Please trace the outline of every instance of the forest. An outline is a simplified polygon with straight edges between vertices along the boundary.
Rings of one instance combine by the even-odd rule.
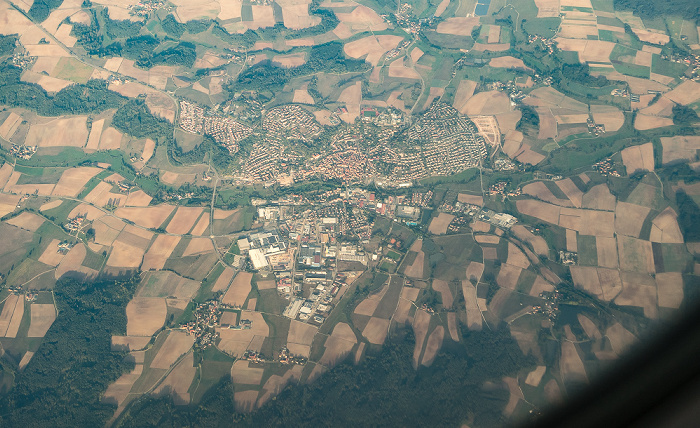
[[[129,101],[118,109],[113,116],[112,125],[116,128],[137,138],[150,138],[157,142],[162,141],[168,138],[172,138],[172,125],[163,119],[157,118],[150,113],[144,101],[139,99],[129,100]]]
[[[14,389],[0,401],[0,426],[58,427],[81,426],[103,426],[112,415],[116,407],[101,402],[100,398],[110,383],[114,382],[121,374],[133,368],[133,362],[124,361],[125,354],[111,351],[111,336],[124,334],[126,329],[125,306],[132,297],[138,283],[138,277],[125,280],[107,280],[85,283],[72,279],[58,280],[54,289],[58,315],[39,348],[25,369],[16,375]]]
[[[357,367],[348,362],[339,365],[310,384],[292,386],[257,411],[247,415],[233,414],[232,386],[229,381],[224,381],[209,392],[198,406],[174,406],[169,399],[148,398],[135,404],[119,423],[121,427],[188,426],[223,426],[233,424],[249,427],[260,426],[457,426],[468,421],[475,426],[502,426],[505,422],[501,414],[508,397],[508,391],[498,388],[490,390],[483,389],[484,382],[516,374],[518,369],[535,366],[534,356],[524,356],[504,325],[503,326],[495,331],[465,332],[462,343],[449,346],[438,357],[430,368],[422,367],[415,371],[411,364],[415,339],[410,331],[398,335],[386,343],[380,351],[368,356]]]
[[[325,44],[315,46],[311,48],[307,62],[300,66],[293,68],[283,68],[275,66],[269,61],[259,63],[241,73],[232,90],[261,89],[272,89],[281,87],[293,77],[308,75],[321,71],[332,73],[363,72],[370,68],[364,60],[349,59],[345,57],[342,44],[338,42],[330,42]]]
[[[22,82],[20,78],[22,70],[7,61],[0,65],[0,104],[30,109],[44,116],[57,116],[65,114],[95,114],[112,108],[116,108],[123,104],[126,99],[120,95],[107,89],[107,83],[102,80],[90,80],[85,85],[77,84],[66,87],[53,96],[48,95],[46,91],[37,84]]]
[[[654,19],[660,16],[665,15],[672,11],[677,15],[700,24],[700,3],[696,0],[665,0],[661,1],[657,0],[614,0],[614,7],[616,10],[621,9],[631,10],[637,16],[647,19]]]

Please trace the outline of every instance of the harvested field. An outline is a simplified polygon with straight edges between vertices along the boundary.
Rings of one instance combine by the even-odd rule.
[[[652,227],[650,235],[650,241],[662,243],[683,243],[684,239],[678,224],[676,212],[670,207],[668,207],[652,220]]]
[[[347,108],[347,112],[339,114],[339,117],[347,123],[353,123],[360,113],[360,104],[362,100],[362,83],[359,81],[354,84],[344,89],[338,97],[338,103],[345,103],[345,107]]]
[[[201,236],[205,234],[209,229],[209,220],[210,216],[206,212],[200,219],[194,227],[190,233],[194,236]]]
[[[190,231],[201,214],[204,209],[200,207],[178,207],[173,217],[166,228],[167,233],[180,234],[185,234]]]
[[[32,125],[27,134],[24,144],[28,146],[51,147],[84,147],[88,137],[88,132],[86,124],[87,116],[76,116],[74,117],[62,118],[54,119],[44,123]]]
[[[614,195],[611,194],[609,189],[606,184],[600,184],[593,187],[582,196],[582,207],[591,209],[611,211],[615,209],[616,205],[615,204],[616,199]]]
[[[494,260],[498,258],[498,256],[496,248],[492,247],[482,247],[483,255],[484,260]]]
[[[588,337],[592,339],[601,339],[602,336],[599,330],[593,321],[592,321],[587,317],[582,314],[578,314],[577,317],[578,320]]]
[[[638,171],[654,171],[654,156],[652,143],[648,143],[638,146],[629,147],[621,151],[622,159],[627,171],[627,174],[630,175]]]
[[[171,395],[174,405],[185,405],[190,403],[190,394],[188,391],[197,372],[197,367],[194,366],[194,354],[190,351],[167,376],[163,382],[154,390],[153,394],[158,396]]]
[[[130,245],[116,239],[113,244],[113,248],[108,259],[106,264],[107,266],[123,268],[138,268],[141,264],[144,253],[143,249]]]
[[[700,100],[700,83],[690,80],[686,80],[671,91],[663,95],[677,104],[686,105],[693,103],[696,101]]]
[[[115,404],[118,406],[122,405],[128,396],[134,384],[142,374],[143,370],[143,364],[136,364],[131,372],[122,374],[114,383],[110,384],[104,394],[102,401],[106,403]]]
[[[0,194],[0,217],[4,216],[15,211],[17,205],[21,197],[20,195],[14,195]]]
[[[643,308],[645,316],[655,320],[658,316],[656,283],[652,277],[642,273],[632,272],[621,272],[622,290],[618,296],[614,300],[616,304],[623,306],[633,306]]]
[[[348,13],[335,12],[338,19],[349,28],[355,32],[366,31],[380,31],[385,30],[388,26],[382,18],[373,10],[368,7],[360,5]]]
[[[11,163],[5,162],[0,169],[0,189],[4,188],[8,181],[11,177],[13,173],[13,167]]]
[[[611,132],[618,131],[624,124],[625,118],[623,112],[617,108],[612,106],[601,106],[591,105],[591,113],[595,123],[604,125],[606,132]]]
[[[111,344],[112,350],[123,351],[129,352],[132,351],[141,350],[147,346],[151,339],[151,336],[112,336]]]
[[[438,24],[436,31],[442,34],[447,34],[461,36],[471,36],[472,29],[479,25],[479,17],[454,17],[452,18],[448,18]]]
[[[15,113],[16,112],[11,112],[5,120],[0,127],[0,136],[4,139],[9,141],[11,136],[13,135],[19,126],[22,121],[22,117]]]
[[[660,138],[663,149],[662,161],[664,165],[677,161],[684,160],[695,161],[698,157],[697,152],[700,148],[700,136],[675,136],[673,137],[662,137]]]
[[[4,189],[5,192],[11,192],[11,193],[28,195],[35,194],[42,196],[50,196],[56,184],[17,184],[19,179],[23,176],[20,172],[14,171],[10,177]]]
[[[119,206],[124,205],[124,201],[126,198],[121,194],[112,193],[111,191],[113,186],[112,184],[100,181],[89,194],[84,197],[84,201],[99,207],[103,207],[108,205]]]
[[[473,95],[476,88],[478,84],[477,82],[465,79],[465,80],[460,81],[456,92],[454,96],[453,107],[463,114],[467,113],[466,112],[466,106],[468,101]]]
[[[182,331],[171,330],[169,333],[163,344],[150,364],[150,368],[163,369],[168,369],[176,362],[179,357],[188,352],[194,343],[194,336]]]
[[[457,323],[456,312],[447,312],[448,329],[450,334],[451,339],[456,342],[460,341],[460,335]]]
[[[538,139],[544,140],[557,137],[557,123],[555,118],[549,109],[542,108],[538,108],[537,111],[539,119],[539,128]]]
[[[78,168],[74,168],[64,171],[54,189],[52,194],[58,196],[77,197],[80,192],[90,179],[103,170],[99,168],[89,167],[82,167]]]
[[[535,3],[538,10],[537,18],[552,17],[560,17],[560,4],[559,0],[535,0]]]
[[[56,266],[60,263],[64,256],[63,253],[58,252],[58,245],[62,242],[57,239],[53,239],[51,243],[47,247],[38,260],[42,263],[46,264],[50,266]]]
[[[355,314],[360,315],[369,316],[373,316],[376,309],[382,299],[387,292],[389,288],[389,281],[387,281],[379,292],[370,295],[358,304],[354,311]]]
[[[202,284],[198,281],[183,277],[171,271],[157,271],[155,272],[149,272],[145,273],[136,294],[139,297],[152,297],[167,298],[169,302],[174,299],[190,300],[196,293]]]
[[[470,116],[485,115],[497,115],[504,113],[511,112],[510,101],[507,95],[499,91],[489,91],[485,92],[480,92],[472,96],[467,102],[464,109],[466,114]]]
[[[410,251],[414,251],[418,254],[412,264],[405,269],[405,275],[408,277],[419,279],[424,277],[424,272],[425,254],[422,250],[422,239],[417,239],[410,248]]]
[[[639,39],[643,42],[660,45],[665,45],[670,41],[670,37],[665,33],[638,28],[636,26],[631,29]]]
[[[4,331],[4,337],[11,338],[15,338],[17,335],[23,319],[25,310],[25,295],[21,295],[16,299],[6,331]],[[46,328],[42,330],[42,326],[40,325],[38,330],[35,329],[33,332],[38,332],[42,335],[33,337],[43,337],[55,318],[55,310],[54,315],[50,320],[46,326]],[[38,324],[45,323],[46,322],[36,317]],[[50,306],[53,310],[53,305],[42,305],[45,306]],[[31,331],[31,324],[30,327],[30,332]]]
[[[460,203],[470,204],[472,205],[483,206],[483,197],[480,195],[474,195],[463,193],[459,193],[457,199]]]
[[[304,89],[298,89],[294,91],[292,103],[308,104],[311,105],[315,104],[314,98],[309,94],[308,90]]]
[[[651,274],[655,273],[655,267],[653,257],[651,242],[645,241],[630,237],[622,236],[617,236],[620,267],[623,270],[634,272],[645,272]]]
[[[538,366],[528,374],[525,380],[525,383],[531,386],[535,387],[539,386],[542,378],[546,370],[546,366]]]
[[[216,220],[223,220],[228,218],[239,213],[241,209],[231,210],[226,210],[218,209],[218,208],[214,210],[213,219]]]
[[[53,304],[39,304],[35,303],[30,305],[31,321],[27,337],[44,337],[46,333],[55,320],[56,318],[56,311]]]
[[[441,235],[446,233],[449,225],[452,221],[454,219],[454,215],[449,214],[445,213],[439,213],[437,217],[432,220],[428,229],[429,232],[436,235]]]
[[[168,235],[159,234],[145,255],[143,260],[142,271],[155,270],[161,270],[177,245],[181,237]]]
[[[462,289],[465,303],[467,327],[471,330],[481,330],[482,326],[482,315],[477,300],[477,291],[470,281],[462,280]]]
[[[348,324],[340,322],[335,326],[331,335],[326,340],[324,344],[325,350],[323,355],[319,363],[331,367],[335,365],[347,356],[357,342],[357,339],[352,329]]]
[[[606,300],[602,290],[597,270],[595,267],[575,266],[571,266],[570,269],[572,278],[574,285],[602,300]]]
[[[5,222],[7,223],[26,230],[31,232],[35,232],[44,222],[44,218],[30,212],[26,211],[15,217],[10,219]]]
[[[560,210],[558,206],[551,205],[543,202],[530,199],[516,200],[516,207],[520,213],[530,216],[555,225],[559,224]]]
[[[545,280],[545,279],[538,275],[535,280],[530,290],[529,295],[535,297],[539,297],[542,292],[550,292],[554,291],[554,286],[550,283]]]
[[[147,207],[126,207],[118,208],[115,212],[116,215],[120,217],[131,221],[140,226],[154,229],[159,227],[171,213],[174,207],[170,205],[162,204],[162,205]]]
[[[292,68],[297,67],[303,65],[306,61],[305,54],[301,53],[301,54],[276,55],[272,58],[272,63],[279,67],[286,68]]]
[[[670,118],[647,115],[641,113],[636,115],[634,126],[635,130],[646,130],[659,128],[673,125],[673,120]]]
[[[253,411],[255,408],[255,406],[259,392],[256,390],[247,390],[243,391],[239,391],[234,393],[234,400],[236,407],[237,411],[245,413]]]
[[[261,313],[242,309],[240,319],[247,319],[251,321],[251,328],[239,330],[227,329],[217,329],[221,336],[221,341],[218,345],[219,349],[231,355],[240,356],[248,349],[260,351],[264,338],[269,336],[269,328]]]
[[[421,354],[423,349],[423,345],[425,340],[431,319],[431,315],[421,309],[417,309],[414,318],[413,327],[415,338],[415,346],[413,356],[413,363],[414,367],[418,367]]]
[[[290,344],[290,343],[303,345],[310,346],[318,330],[318,328],[312,325],[293,320],[291,321],[287,339],[287,343]],[[309,355],[304,355],[307,357]]]
[[[513,290],[515,289],[517,283],[519,278],[522,271],[522,267],[514,266],[507,264],[502,264],[497,277],[496,280],[499,286]]]
[[[607,329],[606,334],[612,346],[613,350],[617,355],[621,355],[636,341],[636,337],[618,322]]]
[[[93,228],[95,231],[95,243],[99,245],[111,246],[114,241],[125,226],[125,223],[114,217],[105,216],[94,221]]]
[[[679,308],[683,300],[684,295],[683,286],[683,278],[681,272],[668,272],[664,273],[657,273],[655,278],[657,286],[658,303],[659,307],[671,308],[675,309]]]
[[[484,266],[482,263],[471,261],[466,270],[466,278],[470,281],[474,281],[474,283],[478,283],[480,280],[484,270]]]
[[[413,304],[408,300],[401,298],[399,301],[393,316],[391,320],[401,326],[403,326],[407,322],[411,323],[412,319],[413,318],[409,318],[409,312]]]
[[[395,48],[403,38],[401,36],[387,35],[381,35],[379,36],[370,36],[347,43],[344,47],[345,53],[350,57],[359,59],[364,57],[366,61],[374,66],[378,65],[381,58],[386,52]]]
[[[270,279],[272,280],[263,280],[257,281],[256,285],[259,290],[275,289],[276,287],[276,283],[274,279]]]
[[[23,308],[24,302],[24,296],[19,296],[14,294],[10,294],[6,299],[4,303],[2,311],[0,314],[0,337],[5,337],[7,331],[11,322],[15,309],[19,301]]]
[[[561,347],[561,357],[560,361],[561,375],[564,381],[588,382],[587,374],[586,373],[583,362],[578,352],[574,343],[567,341],[563,341]]]
[[[500,241],[500,237],[496,235],[486,234],[480,234],[474,236],[474,240],[478,243],[483,244],[490,244],[494,245],[499,243]]]
[[[232,268],[226,266],[224,270],[220,275],[212,288],[212,292],[225,291],[228,287],[236,271]]]
[[[488,233],[491,229],[491,224],[480,220],[474,220],[470,225],[474,233],[475,232]]]
[[[602,292],[602,300],[606,301],[610,301],[618,295],[622,289],[622,283],[619,271],[615,269],[598,268],[597,271]]]
[[[511,228],[511,230],[515,235],[519,239],[525,242],[530,244],[538,255],[549,256],[549,248],[545,240],[540,236],[535,235],[523,225],[517,225]]]
[[[434,279],[432,283],[432,287],[435,291],[439,292],[441,296],[442,306],[445,308],[451,308],[453,304],[454,299],[448,283],[446,281],[438,279]]]
[[[576,207],[582,207],[582,198],[583,194],[570,178],[565,178],[567,179],[556,181],[555,183],[557,186],[567,197],[573,204]]]
[[[393,77],[405,79],[411,79],[420,80],[421,78],[420,74],[414,69],[407,66],[404,59],[397,59],[390,64],[388,73],[389,77]]]
[[[126,200],[126,207],[144,207],[148,206],[152,198],[141,190],[137,190],[137,191],[129,193]]]
[[[279,394],[290,382],[299,380],[302,374],[303,366],[299,365],[294,365],[291,369],[287,370],[283,376],[273,375],[267,380],[263,387],[264,393],[258,400],[258,404],[259,406],[263,405],[271,398]]]
[[[247,272],[239,272],[236,276],[228,289],[222,299],[222,303],[228,304],[234,306],[242,306],[246,299],[252,289],[251,281],[252,279],[252,274]]]
[[[620,234],[634,237],[638,237],[645,220],[650,211],[650,208],[624,202],[618,202],[615,211],[615,228],[617,233]]]
[[[528,258],[517,246],[510,242],[508,242],[508,251],[507,264],[514,266],[521,267],[522,269],[526,269],[530,266],[530,262]]]
[[[442,13],[444,13],[450,2],[450,0],[442,0],[439,5],[438,5],[434,14],[434,15],[438,17],[442,15]]]
[[[504,56],[500,57],[492,58],[489,63],[490,66],[496,68],[508,68],[519,69],[523,70],[532,71],[532,69],[526,66],[522,60],[511,56]]]
[[[617,244],[615,238],[609,237],[596,237],[597,258],[599,266],[609,268],[617,268],[618,266]]]
[[[56,269],[54,278],[59,279],[65,275],[72,272],[76,272],[81,274],[88,278],[93,278],[97,276],[98,271],[81,265],[87,254],[86,247],[81,242],[71,248],[71,249],[66,255]]]
[[[421,364],[424,366],[429,367],[433,362],[436,356],[438,351],[441,347],[444,339],[444,328],[441,326],[437,326],[433,331],[428,338],[425,349],[422,359]]]
[[[258,385],[261,383],[264,370],[257,365],[251,367],[249,362],[246,360],[236,360],[232,366],[231,371],[231,377],[234,384]]]
[[[126,309],[127,321],[127,336],[151,336],[164,325],[167,313],[166,299],[154,297],[134,297],[127,305]]]

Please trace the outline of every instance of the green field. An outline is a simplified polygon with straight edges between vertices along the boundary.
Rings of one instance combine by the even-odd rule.
[[[683,74],[688,69],[688,65],[679,63],[677,63],[662,59],[660,55],[654,54],[652,58],[652,63],[651,72],[662,75],[676,78]]]
[[[579,264],[583,266],[598,266],[597,251],[596,241],[595,236],[579,235],[577,239],[578,249],[578,254]]]
[[[633,64],[627,63],[613,62],[614,67],[617,72],[634,77],[644,78],[648,79],[650,76],[650,67]]]

